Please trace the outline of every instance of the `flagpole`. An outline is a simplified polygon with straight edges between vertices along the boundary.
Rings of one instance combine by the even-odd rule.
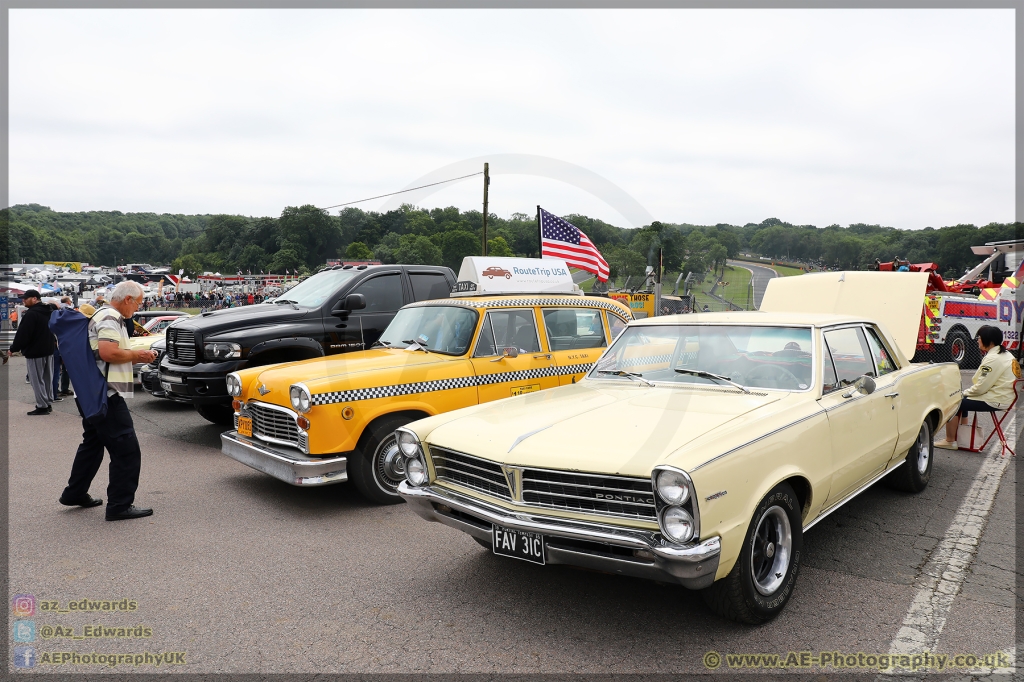
[[[542,237],[541,220],[540,213],[541,209],[539,205],[537,205],[537,216],[538,240],[538,258],[542,258],[543,249],[542,242]]]

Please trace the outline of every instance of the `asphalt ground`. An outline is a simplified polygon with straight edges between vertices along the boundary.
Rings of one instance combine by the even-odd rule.
[[[102,508],[66,508],[56,503],[67,478],[82,428],[73,401],[58,402],[52,415],[30,418],[31,392],[24,380],[24,360],[15,357],[3,370],[9,383],[9,588],[11,595],[34,595],[35,656],[56,652],[144,654],[184,652],[184,665],[39,665],[17,673],[59,673],[72,680],[84,673],[583,673],[705,673],[719,654],[718,674],[734,671],[723,658],[730,654],[825,652],[884,654],[889,652],[949,533],[951,525],[984,463],[1001,466],[998,449],[985,455],[937,450],[930,486],[917,496],[876,485],[808,532],[795,593],[780,618],[760,627],[741,626],[712,615],[697,594],[676,586],[558,566],[544,567],[494,556],[459,531],[421,520],[402,505],[379,507],[365,502],[350,485],[298,490],[219,454],[219,427],[207,423],[190,408],[138,394],[130,402],[144,455],[137,504],[155,508],[152,518],[105,523]],[[1013,648],[1016,582],[1015,459],[1006,462],[991,509],[972,521],[982,533],[949,608],[928,616],[936,638],[928,647],[932,653],[990,653]],[[80,599],[136,601],[134,612],[43,612],[51,601],[63,607]],[[76,637],[95,626],[151,627],[150,636],[132,639],[71,639],[55,633],[70,627]],[[90,492],[105,498],[107,467],[104,463]]]

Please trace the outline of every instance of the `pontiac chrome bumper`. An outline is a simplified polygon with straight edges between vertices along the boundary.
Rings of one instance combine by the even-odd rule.
[[[718,568],[720,552],[720,538],[713,537],[697,544],[678,546],[665,545],[660,536],[655,532],[581,522],[508,510],[449,490],[436,487],[411,487],[406,480],[399,485],[398,492],[414,512],[428,521],[442,523],[490,543],[492,535],[492,524],[543,535],[547,563],[572,565],[612,573],[656,580],[676,582],[690,589],[701,589],[712,584]]]
[[[246,465],[292,485],[301,486],[321,486],[347,481],[347,457],[316,458],[305,455],[297,451],[278,448],[239,436],[237,431],[229,431],[221,434],[222,452],[228,456]]]

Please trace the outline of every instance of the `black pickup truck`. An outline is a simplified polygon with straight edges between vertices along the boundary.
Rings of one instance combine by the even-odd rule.
[[[415,301],[447,297],[456,281],[454,273],[447,267],[390,265],[337,266],[320,272],[297,285],[270,303],[206,312],[168,328],[165,351],[159,365],[159,381],[166,398],[192,403],[203,417],[217,424],[230,425],[232,421],[231,397],[227,394],[225,378],[228,373],[242,368],[307,359],[368,348],[375,342],[402,306]]]

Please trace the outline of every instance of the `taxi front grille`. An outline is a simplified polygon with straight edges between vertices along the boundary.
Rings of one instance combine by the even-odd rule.
[[[178,364],[194,365],[196,362],[196,347],[194,333],[191,331],[179,329],[169,328],[166,334],[166,355],[171,362]]]
[[[531,505],[555,509],[610,515],[646,520],[656,520],[656,507],[650,478],[632,478],[530,468],[525,468],[522,475],[523,502]]]
[[[271,407],[253,400],[246,405],[246,414],[252,417],[253,436],[269,442],[288,445],[301,449],[299,429],[295,421],[295,417],[290,411],[286,411],[282,408]]]
[[[511,499],[508,484],[499,464],[442,448],[430,446],[430,454],[437,480],[454,483],[507,500]]]

